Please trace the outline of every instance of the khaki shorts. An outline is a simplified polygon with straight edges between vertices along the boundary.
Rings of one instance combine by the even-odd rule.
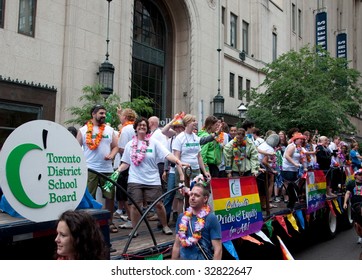
[[[96,197],[97,188],[104,185],[106,181],[105,179],[92,172],[88,171],[88,179],[87,186],[88,190],[93,197],[93,198],[97,198]],[[101,188],[103,197],[109,199],[114,199],[115,195],[115,188],[112,188],[111,192],[108,192]],[[101,173],[104,174],[104,175],[109,177],[113,174],[111,173]]]
[[[128,192],[130,197],[138,204],[142,204],[144,201],[150,204],[157,200],[163,193],[161,185],[154,185],[152,186],[135,183],[128,183]],[[129,204],[133,204],[132,203],[129,199],[128,202]]]

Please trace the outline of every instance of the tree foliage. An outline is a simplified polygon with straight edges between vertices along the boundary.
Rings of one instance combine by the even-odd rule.
[[[97,84],[90,86],[85,86],[83,89],[83,95],[79,99],[81,106],[73,106],[67,109],[73,117],[72,119],[65,121],[65,124],[77,124],[81,126],[92,117],[90,111],[94,105],[99,104],[104,105],[107,109],[107,113],[106,122],[109,122],[113,128],[117,129],[118,125],[120,124],[119,119],[117,113],[117,108],[120,104],[122,108],[130,108],[134,110],[140,116],[148,116],[152,115],[153,111],[152,105],[153,101],[146,97],[142,97],[136,98],[131,101],[121,102],[120,97],[115,94],[111,94],[106,100],[101,94],[102,89],[102,85]]]
[[[348,68],[346,60],[341,58],[332,58],[328,52],[318,51],[307,46],[298,51],[291,51],[282,55],[275,61],[267,65],[263,70],[266,76],[262,84],[257,88],[252,90],[252,103],[248,109],[247,116],[255,122],[257,127],[265,131],[269,129],[277,130],[287,130],[293,127],[298,127],[301,131],[318,129],[320,133],[330,136],[345,132],[354,132],[355,128],[347,116],[355,116],[359,113],[362,94],[358,81],[360,74],[357,70]]]

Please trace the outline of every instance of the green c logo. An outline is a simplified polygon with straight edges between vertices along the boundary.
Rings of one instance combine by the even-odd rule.
[[[235,182],[231,183],[231,189],[232,195],[235,195],[234,188],[234,183]]]
[[[7,159],[6,164],[6,175],[10,189],[13,194],[18,201],[24,205],[30,208],[42,208],[47,205],[47,203],[40,205],[35,203],[29,198],[24,189],[21,181],[20,174],[20,165],[22,160],[26,153],[34,149],[38,150],[42,150],[38,145],[32,144],[26,143],[28,144],[23,144],[18,146],[12,150]]]

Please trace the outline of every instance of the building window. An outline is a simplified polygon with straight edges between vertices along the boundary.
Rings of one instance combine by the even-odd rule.
[[[223,27],[223,31],[224,43],[227,43],[227,25],[225,24],[226,18],[225,19],[226,15],[226,11],[225,7],[222,7],[221,14],[221,22]]]
[[[132,63],[131,99],[142,97],[147,97],[154,101],[153,106],[153,114],[161,118],[165,117],[166,108],[164,91],[165,85],[166,49],[166,24],[160,11],[151,1],[141,0],[136,0],[134,8],[133,44]]]
[[[243,21],[242,26],[242,47],[243,45],[242,51],[243,51],[247,54],[249,54],[249,24],[247,22]]]
[[[326,1],[322,0],[317,0],[317,9],[321,9],[325,7],[325,3],[324,2]]]
[[[239,76],[238,77],[238,99],[241,100],[242,100],[243,94],[243,77]]]
[[[5,0],[0,0],[0,28],[3,28],[4,27],[4,23],[5,7]]]
[[[231,73],[230,72],[229,83],[229,96],[233,98],[234,96],[234,86],[235,74]]]
[[[299,8],[298,10],[298,33],[299,37],[302,37],[302,12]]]
[[[272,37],[272,59],[274,62],[277,58],[277,34],[273,32]]]
[[[246,102],[249,103],[250,103],[251,99],[251,92],[250,94],[251,88],[251,81],[247,79],[246,80]]]
[[[36,0],[20,0],[19,5],[19,14],[18,31],[21,35],[22,34],[34,37],[35,27],[36,2]]]
[[[295,4],[292,4],[292,31],[295,32],[296,32],[296,8]]]
[[[237,48],[237,16],[231,13],[230,22],[230,46]]]

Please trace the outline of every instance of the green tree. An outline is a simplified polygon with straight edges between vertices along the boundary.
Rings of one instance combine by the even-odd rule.
[[[73,106],[67,109],[73,117],[72,119],[65,121],[65,124],[77,124],[81,126],[88,120],[91,118],[90,110],[94,105],[99,104],[104,105],[107,109],[107,115],[106,122],[109,122],[113,128],[117,129],[119,123],[119,119],[117,115],[117,108],[120,104],[122,108],[130,108],[136,111],[139,116],[148,116],[152,115],[153,111],[152,107],[153,101],[146,97],[142,97],[136,98],[131,101],[121,102],[120,98],[117,94],[112,94],[106,99],[101,95],[102,85],[97,84],[90,86],[85,86],[82,91],[83,91],[83,95],[79,99],[81,106]]]
[[[291,51],[282,55],[275,61],[267,65],[263,70],[266,76],[262,84],[257,88],[252,90],[252,103],[248,108],[247,116],[255,122],[257,127],[265,131],[269,129],[278,130],[287,130],[293,127],[298,127],[301,131],[318,129],[321,134],[330,136],[345,132],[356,131],[348,116],[355,116],[359,113],[362,94],[358,81],[360,74],[357,70],[348,68],[346,60],[341,58],[332,58],[328,52],[322,50],[322,55],[318,55],[316,49],[306,46],[298,52]]]

